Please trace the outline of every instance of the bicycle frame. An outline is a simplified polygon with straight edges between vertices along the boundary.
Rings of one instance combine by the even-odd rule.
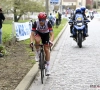
[[[34,46],[39,46],[40,47],[39,60],[39,66],[41,73],[41,83],[43,84],[44,73],[45,65],[44,52],[44,45],[42,44],[38,44],[40,45],[36,45]]]
[[[43,84],[44,73],[45,65],[46,61],[45,63],[45,56],[44,49],[44,45],[42,44],[36,44],[33,46],[39,46],[40,47],[39,60],[39,67],[41,71],[41,83]],[[51,50],[51,45],[50,47],[50,52]],[[33,47],[32,50],[33,52]],[[45,72],[46,74],[46,69]]]

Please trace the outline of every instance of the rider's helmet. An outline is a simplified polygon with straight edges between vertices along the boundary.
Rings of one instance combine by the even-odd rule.
[[[86,8],[87,7],[83,6],[79,9],[81,9],[82,13],[85,13]]]
[[[38,15],[38,20],[39,18],[40,25],[44,25],[44,24],[46,20],[47,16],[45,12],[40,12]]]
[[[75,12],[76,13],[82,13],[80,8],[77,8]]]
[[[38,19],[46,19],[47,16],[45,12],[40,12],[38,16]]]

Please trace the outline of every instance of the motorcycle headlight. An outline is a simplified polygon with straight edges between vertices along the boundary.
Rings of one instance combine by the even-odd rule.
[[[82,23],[77,23],[78,26],[82,26]]]

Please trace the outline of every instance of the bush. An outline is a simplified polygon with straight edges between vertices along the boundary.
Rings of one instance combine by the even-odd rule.
[[[3,55],[7,55],[7,50],[6,50],[4,45],[0,44],[0,55],[2,52]]]
[[[96,2],[94,2],[93,7],[94,8],[96,9]]]
[[[5,43],[11,40],[11,34],[4,33],[3,38],[3,43]]]
[[[1,51],[5,48],[4,47],[1,43],[0,46],[0,52],[3,52]]]

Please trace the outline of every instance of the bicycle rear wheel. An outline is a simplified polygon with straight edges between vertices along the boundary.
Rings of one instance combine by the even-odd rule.
[[[44,55],[42,51],[40,54],[40,64],[41,76],[41,83],[43,84],[44,72]]]

